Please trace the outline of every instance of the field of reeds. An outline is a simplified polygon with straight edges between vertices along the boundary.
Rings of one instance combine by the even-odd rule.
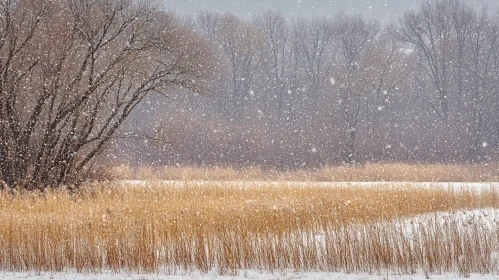
[[[6,191],[0,192],[0,269],[6,271],[61,271],[72,269],[81,272],[117,271],[160,272],[170,274],[183,273],[187,271],[214,272],[225,275],[234,275],[245,269],[272,271],[324,271],[381,273],[391,271],[401,274],[455,272],[465,276],[471,273],[499,273],[499,215],[492,209],[499,208],[499,192],[491,187],[463,189],[415,187],[409,183],[405,185],[360,187],[353,184],[347,187],[274,184],[255,185],[213,182],[205,184],[186,183],[183,187],[153,183],[137,186],[123,186],[111,183],[86,186],[76,193],[48,190],[43,193],[29,193]],[[489,209],[481,211],[461,219],[459,214],[474,209]]]
[[[378,182],[383,181],[392,182],[486,182],[499,181],[499,164],[494,163],[475,165],[427,164],[382,163],[376,164],[327,166],[320,168],[282,170],[259,167],[236,168],[232,167],[205,167],[185,166],[137,167],[122,165],[101,168],[99,176],[113,180],[178,180],[197,181],[201,180],[208,181],[274,181],[345,182]]]

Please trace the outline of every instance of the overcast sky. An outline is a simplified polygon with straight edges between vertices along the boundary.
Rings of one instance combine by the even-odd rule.
[[[203,9],[214,10],[224,12],[229,11],[243,16],[250,15],[263,11],[271,9],[276,9],[290,16],[301,15],[330,15],[340,11],[344,11],[350,13],[360,13],[377,17],[381,20],[389,20],[395,18],[406,10],[420,6],[421,0],[164,0],[167,8],[168,9],[183,13],[192,13]],[[497,9],[499,6],[499,0],[463,0],[477,6],[486,5],[491,9]]]

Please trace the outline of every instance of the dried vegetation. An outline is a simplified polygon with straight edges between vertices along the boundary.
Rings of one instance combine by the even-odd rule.
[[[47,191],[43,193],[15,193],[4,190],[0,195],[0,268],[6,270],[30,270],[57,271],[74,268],[78,271],[99,271],[104,270],[179,273],[187,270],[214,271],[221,274],[235,274],[242,269],[257,269],[273,271],[290,270],[313,270],[359,272],[376,272],[390,270],[400,273],[412,273],[423,270],[427,274],[447,271],[460,272],[463,276],[473,272],[486,273],[497,272],[498,264],[495,258],[499,244],[499,228],[497,221],[489,223],[465,222],[451,216],[443,222],[436,216],[428,215],[429,219],[417,219],[409,223],[407,219],[420,214],[474,209],[497,208],[499,204],[499,194],[494,188],[459,190],[436,188],[420,188],[409,185],[394,187],[377,186],[366,188],[354,185],[347,187],[319,187],[310,185],[290,186],[283,183],[258,185],[229,183],[188,184],[180,187],[149,183],[145,186],[121,186],[110,183],[89,186],[76,193],[64,191]]]
[[[475,165],[431,164],[378,163],[380,164],[348,165],[339,165],[313,169],[280,170],[257,167],[238,168],[230,167],[204,167],[182,166],[146,167],[135,167],[124,165],[102,168],[99,175],[105,178],[127,180],[183,180],[232,181],[306,181],[315,182],[319,181],[348,182],[361,182],[365,181],[378,182],[382,181],[397,182],[488,182],[499,181],[499,165],[494,163]]]

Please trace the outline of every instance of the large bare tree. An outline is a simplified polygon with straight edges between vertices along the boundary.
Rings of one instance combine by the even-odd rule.
[[[77,183],[92,162],[103,150],[138,104],[151,92],[168,90],[175,86],[197,90],[201,89],[206,72],[201,57],[203,53],[202,43],[196,35],[182,27],[173,15],[161,11],[151,1],[115,0],[0,0],[0,176],[9,187],[33,189]]]

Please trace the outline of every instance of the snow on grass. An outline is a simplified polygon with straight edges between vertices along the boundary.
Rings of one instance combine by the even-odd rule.
[[[353,273],[349,274],[338,272],[330,272],[310,271],[306,272],[298,271],[280,271],[274,272],[251,270],[244,270],[235,272],[231,275],[220,275],[215,271],[204,273],[193,271],[187,272],[179,270],[173,275],[161,273],[146,274],[128,273],[115,273],[107,271],[95,274],[83,273],[79,274],[71,271],[61,272],[0,272],[0,279],[24,279],[28,280],[41,279],[72,279],[76,280],[85,279],[106,280],[117,279],[140,280],[169,279],[175,280],[186,279],[198,280],[205,279],[237,280],[244,279],[277,279],[284,280],[307,279],[317,280],[334,279],[352,280],[397,279],[405,280],[434,279],[455,279],[459,278],[478,279],[499,279],[499,248],[493,248],[488,258],[495,269],[491,274],[482,275],[475,273],[467,273],[465,268],[460,268],[455,273],[443,272],[431,272],[419,270],[412,274],[405,274],[398,272],[396,268],[381,269],[371,273]],[[466,238],[467,230],[475,232],[492,233],[497,231],[499,227],[499,209],[490,208],[447,212],[439,212],[424,214],[392,221],[384,221],[379,223],[380,226],[394,229],[399,232],[402,239],[395,238],[394,241],[401,240],[414,240],[413,246],[421,245],[417,240],[426,238],[429,232],[441,231],[447,233],[451,233],[450,228],[460,230],[453,232],[462,238]],[[322,233],[315,232],[311,235],[321,248],[326,239]],[[454,240],[456,236],[446,239],[445,233],[440,241]],[[361,233],[363,225],[358,225],[359,233]],[[474,248],[467,248],[473,251]],[[463,255],[463,260],[467,257]]]

